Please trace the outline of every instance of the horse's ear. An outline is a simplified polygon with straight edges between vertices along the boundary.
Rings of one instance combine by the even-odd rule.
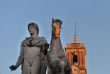
[[[54,18],[52,18],[52,25],[55,21]]]

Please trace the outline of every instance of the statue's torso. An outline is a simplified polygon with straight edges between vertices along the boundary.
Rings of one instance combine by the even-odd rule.
[[[24,63],[28,63],[29,65],[33,65],[33,63],[38,63],[40,60],[40,53],[41,49],[38,47],[24,47]]]
[[[43,38],[44,37],[32,38],[28,37],[30,38],[26,38],[23,42],[22,44],[24,53],[23,58],[24,56],[24,62],[27,62],[31,64],[33,62],[41,61],[40,60],[40,55],[42,50],[41,47],[45,41]]]
[[[24,59],[28,60],[32,60],[40,56],[40,51],[42,50],[38,47],[24,47],[24,53],[25,51],[24,55]]]

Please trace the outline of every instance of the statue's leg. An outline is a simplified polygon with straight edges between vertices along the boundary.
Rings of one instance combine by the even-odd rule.
[[[31,67],[31,74],[40,74],[40,62],[39,57],[35,57],[37,58],[33,59],[33,63]]]
[[[28,62],[24,60],[24,61],[22,69],[22,74],[30,74],[30,66]]]
[[[41,63],[40,74],[46,74],[47,66],[47,61],[46,60],[42,60]]]

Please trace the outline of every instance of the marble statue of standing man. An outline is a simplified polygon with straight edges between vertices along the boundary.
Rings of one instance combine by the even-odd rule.
[[[17,61],[16,65],[11,65],[10,67],[11,71],[14,71],[15,70],[21,65],[22,74],[46,74],[46,60],[45,62],[46,58],[45,59],[47,52],[49,46],[45,38],[44,37],[40,37],[38,36],[39,32],[39,28],[37,24],[32,22],[33,23],[29,23],[28,26],[28,30],[30,34],[30,37],[26,37],[25,40],[22,41],[21,45],[21,49],[19,57]]]

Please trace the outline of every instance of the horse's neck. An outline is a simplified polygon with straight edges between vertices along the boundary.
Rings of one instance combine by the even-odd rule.
[[[58,48],[63,49],[61,42],[60,37],[57,39],[56,40],[54,36],[53,35],[51,39],[50,50],[51,48],[54,49],[54,48],[57,49],[55,48],[60,49]]]
[[[65,53],[62,46],[60,38],[58,39],[54,39],[56,38],[52,37],[51,40],[49,54],[50,52],[50,56],[58,57],[62,58],[60,57],[65,57]]]

